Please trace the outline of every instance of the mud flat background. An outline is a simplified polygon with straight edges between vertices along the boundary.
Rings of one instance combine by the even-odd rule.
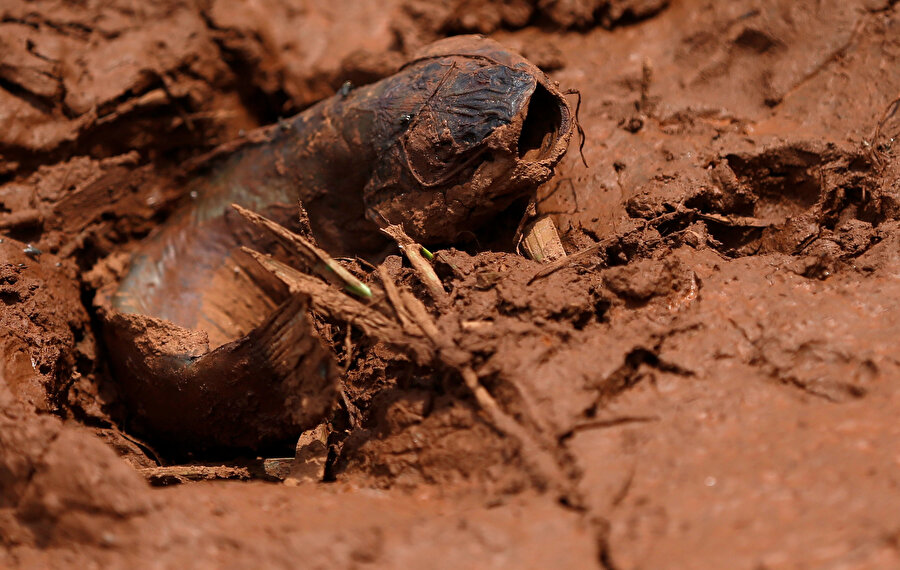
[[[900,568],[900,142],[900,4],[886,0],[630,0],[382,1],[192,0],[50,2],[9,0],[0,11],[0,567],[250,567],[869,568]],[[162,183],[185,162],[255,126],[276,122],[335,92],[346,79],[361,84],[388,75],[416,48],[441,36],[482,32],[523,53],[565,87],[580,89],[587,169],[573,147],[554,179],[540,190],[539,210],[554,215],[569,254],[595,247],[547,276],[540,265],[508,251],[481,251],[476,242],[443,253],[442,274],[457,321],[455,341],[472,354],[479,378],[503,409],[534,433],[556,476],[535,467],[534,450],[496,430],[456,378],[425,368],[355,332],[335,327],[331,340],[343,368],[343,398],[329,424],[323,482],[275,483],[259,479],[257,458],[177,458],[134,437],[110,376],[92,305],[96,288],[120,271],[133,244],[168,216],[180,189]],[[398,256],[384,262],[393,276],[413,282]]]

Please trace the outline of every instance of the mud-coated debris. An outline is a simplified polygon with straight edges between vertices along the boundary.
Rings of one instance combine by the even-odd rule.
[[[336,260],[302,236],[289,231],[271,220],[233,203],[232,208],[253,225],[262,230],[269,233],[292,253],[295,257],[295,261],[301,260],[319,274],[323,279],[337,284],[344,289],[360,298],[369,299],[373,296],[369,287],[346,269]]]
[[[440,279],[437,275],[431,263],[435,256],[431,252],[410,238],[403,229],[402,225],[388,225],[382,228],[382,232],[394,239],[407,258],[421,280],[429,290],[435,299],[441,301],[446,300],[446,292]]]
[[[503,278],[502,273],[495,271],[481,271],[476,274],[476,286],[480,289],[488,289],[495,286]]]
[[[193,481],[231,480],[251,480],[251,471],[246,467],[238,467],[222,465],[215,466],[205,465],[177,465],[171,466],[144,468],[138,470],[152,486],[168,486],[181,484]]]
[[[155,442],[162,442],[181,452],[229,449],[252,449],[264,442],[280,442],[320,421],[334,404],[336,371],[332,356],[313,329],[307,314],[309,300],[304,296],[290,296],[272,311],[261,324],[240,338],[211,349],[206,332],[187,330],[161,320],[139,315],[112,313],[106,316],[107,345],[121,356],[114,364],[123,398],[133,408],[136,430]]]
[[[529,258],[542,263],[550,263],[566,256],[557,228],[551,217],[544,215],[524,230],[522,245]]]
[[[324,477],[328,454],[328,448],[327,444],[329,431],[327,425],[323,423],[311,430],[304,432],[297,441],[295,456],[290,464],[287,475],[284,479],[286,484],[293,485],[303,483],[320,482]]]
[[[631,117],[626,120],[624,118],[620,125],[623,129],[631,133],[637,133],[643,128],[644,124],[644,117],[636,115]]]
[[[293,458],[286,457],[284,458],[267,458],[262,461],[262,466],[265,477],[272,480],[283,481],[289,476]]]
[[[407,289],[394,282],[385,263],[377,268],[386,301],[376,310],[333,290],[327,285],[285,265],[254,252],[254,258],[264,267],[290,287],[293,292],[310,296],[316,312],[358,326],[371,338],[393,346],[415,359],[418,364],[444,368],[458,375],[494,428],[516,442],[529,474],[540,487],[551,488],[568,502],[576,499],[561,466],[549,450],[551,436],[527,420],[522,422],[510,415],[484,386],[472,366],[473,355],[460,346],[446,331],[442,330],[421,301]],[[459,322],[459,315],[450,315],[449,321]],[[312,448],[322,453],[317,443]]]
[[[685,277],[683,269],[677,261],[641,260],[624,266],[607,269],[604,273],[604,283],[607,288],[617,295],[629,300],[643,302],[657,296],[665,296],[681,289],[685,284]]]
[[[88,365],[78,369],[78,358],[91,354],[93,339],[87,331],[88,315],[79,301],[79,286],[43,258],[31,260],[25,253],[26,244],[7,238],[0,246],[0,383],[6,382],[14,395],[25,405],[44,412],[57,411],[65,399],[76,372],[88,373]],[[76,339],[84,340],[76,347]]]

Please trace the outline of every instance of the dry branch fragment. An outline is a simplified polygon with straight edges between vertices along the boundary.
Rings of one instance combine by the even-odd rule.
[[[292,293],[303,293],[310,297],[313,311],[324,315],[332,319],[351,324],[358,327],[368,336],[398,347],[403,347],[413,353],[417,362],[423,364],[432,361],[433,351],[428,343],[412,336],[399,324],[381,313],[342,293],[318,279],[303,273],[287,265],[258,252],[244,248],[260,265],[286,284]]]
[[[696,216],[701,219],[718,223],[726,226],[754,228],[763,228],[771,226],[772,224],[758,218],[743,216],[728,216],[710,213],[705,213],[697,211]]]
[[[324,251],[317,247],[301,236],[294,233],[273,221],[236,204],[232,204],[232,208],[248,221],[259,228],[267,231],[277,238],[282,244],[292,250],[322,277],[341,286],[356,295],[365,298],[371,298],[372,294],[369,288]]]
[[[248,467],[221,465],[217,466],[199,465],[177,465],[139,469],[139,471],[153,486],[162,486],[175,485],[191,481],[227,480],[229,479],[248,480],[253,477]]]
[[[548,265],[540,270],[533,276],[529,279],[529,285],[542,278],[546,277],[567,266],[579,263],[612,244],[616,241],[611,239],[599,242],[576,253],[558,260]]]
[[[405,233],[401,225],[387,225],[380,230],[396,241],[399,247],[404,253],[423,282],[436,300],[442,301],[446,299],[447,295],[442,283],[436,274],[432,266],[423,255],[424,248]]]

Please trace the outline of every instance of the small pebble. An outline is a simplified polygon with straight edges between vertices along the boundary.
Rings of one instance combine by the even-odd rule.
[[[41,255],[42,251],[36,247],[31,244],[27,244],[23,251],[27,255],[35,259]]]

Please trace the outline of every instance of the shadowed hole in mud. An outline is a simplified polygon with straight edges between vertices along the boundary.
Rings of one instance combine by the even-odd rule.
[[[751,188],[759,198],[753,215],[763,218],[779,218],[783,219],[809,209],[819,201],[822,188],[821,174],[818,168],[821,164],[823,158],[815,153],[793,148],[779,148],[756,156],[744,157],[732,154],[726,157],[730,167],[741,182]]]
[[[16,291],[0,291],[0,302],[8,306],[21,302],[22,298],[20,293]]]
[[[791,146],[782,146],[751,155],[730,154],[726,156],[727,163],[740,185],[740,190],[730,195],[727,207],[719,213],[756,218],[760,225],[744,225],[732,223],[728,220],[707,220],[707,226],[712,237],[719,242],[724,253],[736,257],[774,251],[793,253],[799,243],[795,235],[799,230],[794,220],[809,212],[822,201],[826,193],[823,155],[819,153]],[[688,204],[702,211],[717,211],[704,203]]]
[[[758,253],[759,249],[759,241],[763,234],[763,228],[747,227],[735,227],[719,223],[710,220],[706,225],[711,236],[723,246],[720,249],[724,254],[735,257],[739,257],[745,255],[752,255]]]
[[[437,244],[430,247],[434,251],[450,248],[456,248],[473,255],[486,250],[500,252],[515,252],[515,234],[524,215],[529,202],[528,197],[524,197],[517,200],[483,224],[472,228],[459,234],[454,242]]]
[[[518,142],[518,153],[519,157],[529,161],[537,161],[543,159],[555,147],[562,122],[559,103],[541,84],[537,86],[530,100],[526,116]]]

